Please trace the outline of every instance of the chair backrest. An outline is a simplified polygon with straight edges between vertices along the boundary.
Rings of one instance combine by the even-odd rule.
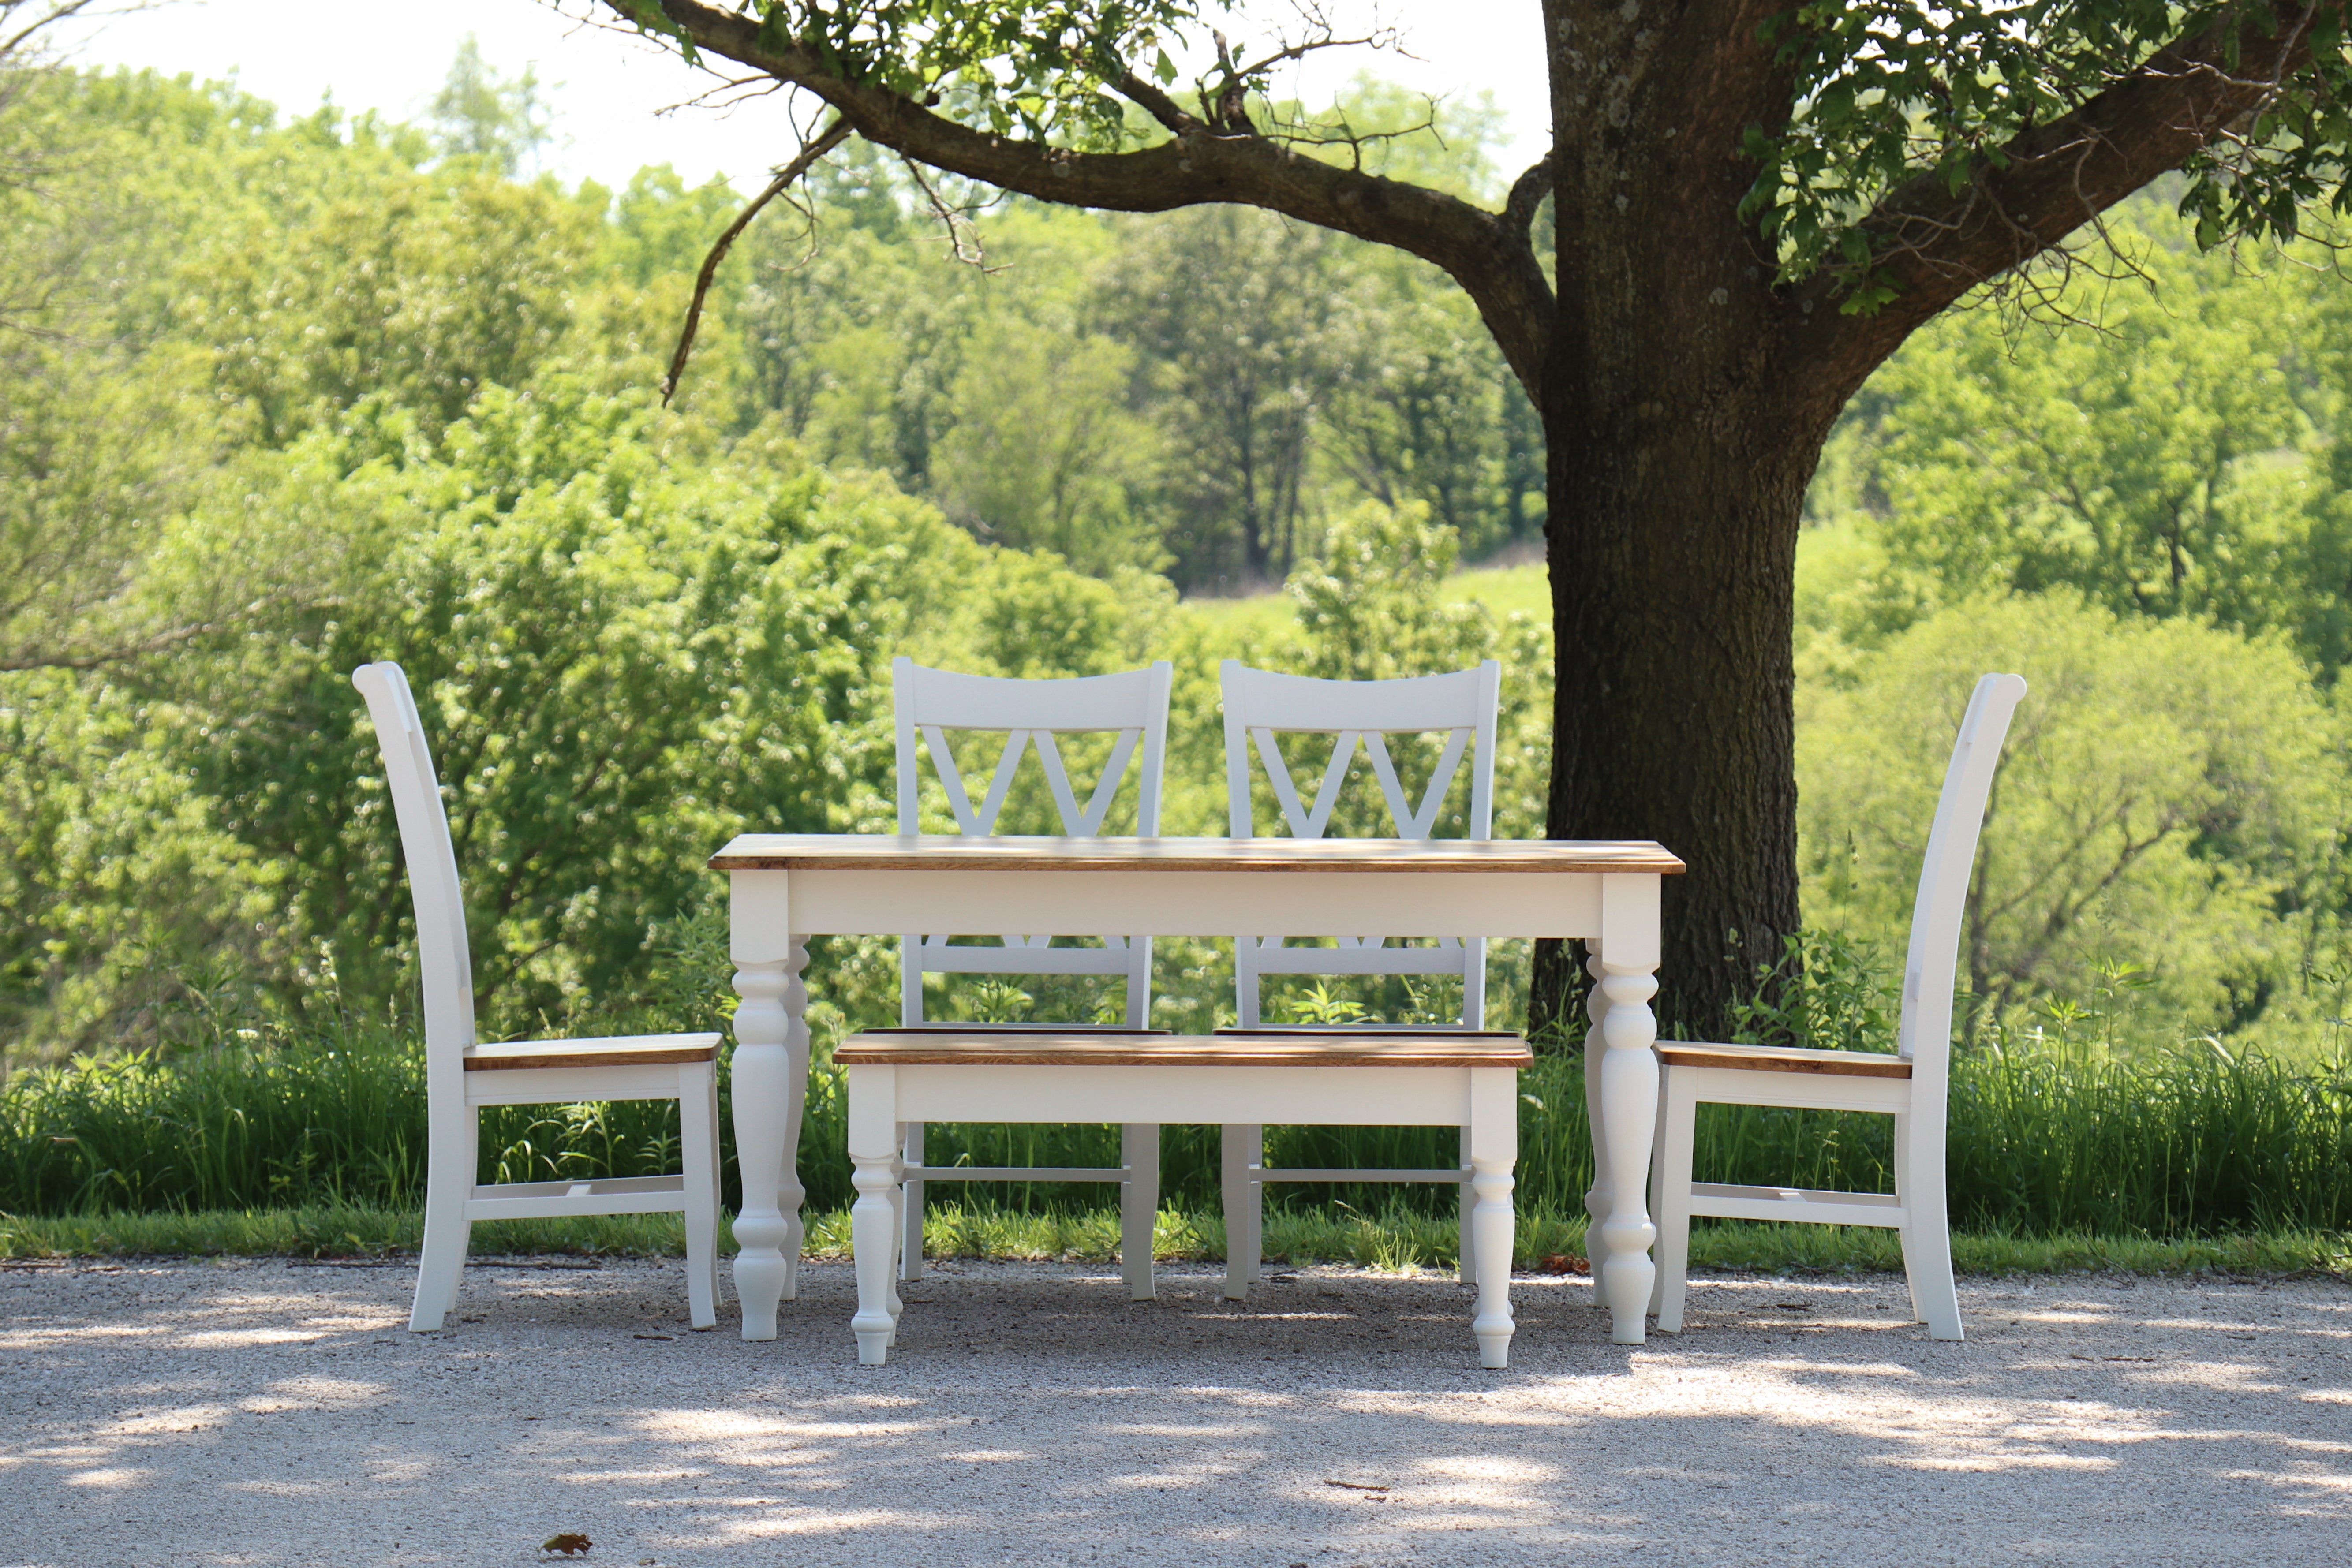
[[[1027,679],[981,676],[925,667],[902,655],[893,663],[898,826],[902,834],[920,831],[919,740],[925,743],[961,833],[992,834],[1026,750],[1035,754],[1066,836],[1099,837],[1131,763],[1138,772],[1136,833],[1158,836],[1172,666],[1163,660],[1143,669],[1090,677]],[[1004,935],[998,948],[951,946],[943,935],[902,936],[902,1025],[923,1023],[924,973],[1098,974],[1126,977],[1128,1028],[1142,1027],[1149,1016],[1150,946],[1148,940],[1105,937],[1102,949],[1051,948],[1051,936]],[[1006,739],[982,799],[974,804],[947,738],[954,731],[1002,732]],[[1116,737],[1106,765],[1081,804],[1055,737],[1059,734],[1107,732]]]
[[[1990,791],[2012,716],[2028,686],[2021,675],[1988,673],[1976,684],[1963,717],[1926,848],[1915,904],[1905,970],[1898,1050],[1914,1062],[1915,1082],[1924,1074],[1940,1084],[1948,1070],[1958,944],[1965,904]]]
[[[462,1053],[475,1043],[474,996],[466,920],[453,844],[432,758],[409,685],[398,664],[384,662],[359,666],[351,678],[366,700],[386,771],[414,902],[423,986],[429,1092],[439,1095],[450,1073],[462,1072]],[[457,1080],[450,1079],[446,1088],[458,1090]]]
[[[1467,838],[1491,837],[1493,751],[1499,692],[1500,664],[1491,659],[1468,671],[1372,682],[1326,680],[1255,669],[1228,659],[1221,664],[1226,740],[1230,831],[1233,837],[1255,837],[1248,745],[1254,739],[1292,837],[1321,838],[1360,743],[1370,758],[1399,839],[1432,838],[1435,820],[1466,749],[1474,754]],[[1448,737],[1419,806],[1409,801],[1384,743],[1387,734],[1440,732]],[[1282,733],[1334,735],[1334,748],[1310,806],[1303,806],[1276,737]]]
[[[1396,839],[1430,839],[1465,754],[1472,763],[1465,838],[1491,838],[1492,787],[1500,670],[1494,659],[1457,673],[1377,681],[1325,680],[1260,670],[1226,659],[1221,666],[1225,727],[1230,831],[1234,837],[1256,837],[1249,752],[1254,742],[1291,837],[1322,838],[1360,746],[1371,763]],[[1338,948],[1287,948],[1282,937],[1236,942],[1237,1009],[1242,1027],[1258,1027],[1263,974],[1367,975],[1457,974],[1463,981],[1465,1028],[1483,1026],[1484,941],[1444,939],[1436,948],[1387,947],[1381,938],[1340,939]],[[1386,746],[1390,734],[1444,732],[1445,738],[1421,800],[1411,800]],[[1310,802],[1302,800],[1276,739],[1284,733],[1333,735],[1332,751]]]

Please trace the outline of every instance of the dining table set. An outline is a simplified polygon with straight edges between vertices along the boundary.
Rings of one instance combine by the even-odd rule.
[[[1584,1249],[1612,1342],[1627,1346],[1681,1325],[1692,1217],[1885,1226],[1900,1230],[1916,1313],[1937,1338],[1960,1337],[1944,1207],[1944,1095],[1959,919],[1994,768],[2022,680],[1987,674],[1971,691],[1924,857],[1894,1052],[1657,1040],[1664,881],[1686,868],[1651,841],[1499,840],[1490,837],[1498,665],[1387,681],[1329,681],[1223,665],[1229,833],[1189,838],[1159,832],[1171,667],[1070,679],[1019,680],[928,669],[900,658],[894,668],[899,832],[889,834],[740,833],[709,857],[729,883],[732,1113],[740,1186],[732,1272],[745,1340],[772,1340],[800,1283],[805,1191],[797,1166],[812,1061],[806,973],[812,937],[898,937],[901,1016],[839,1040],[830,1061],[845,1077],[857,1358],[883,1364],[898,1343],[901,1281],[921,1277],[925,1187],[941,1181],[1023,1180],[1118,1185],[1123,1281],[1137,1300],[1151,1296],[1161,1125],[1220,1127],[1228,1299],[1242,1300],[1261,1272],[1264,1189],[1270,1184],[1420,1182],[1460,1188],[1462,1281],[1475,1291],[1471,1331],[1482,1366],[1509,1365],[1520,1072],[1533,1059],[1525,1037],[1484,1027],[1487,940],[1542,937],[1580,944],[1588,977],[1582,1074],[1593,1160]],[[416,911],[430,1138],[424,1236],[411,1328],[436,1330],[455,1308],[473,1222],[572,1214],[682,1213],[690,1321],[715,1327],[720,1182],[718,1032],[499,1042],[477,1038],[463,895],[438,779],[405,674],[387,661],[354,672],[378,734]],[[1692,1129],[1701,1103],[1879,1112],[1895,1117],[1895,1193],[1859,1194],[1694,1181]],[[478,1184],[478,1111],[489,1105],[626,1099],[676,1101],[683,1170],[668,1176]],[[1266,1021],[1266,977],[1458,977],[1459,1021],[1434,1026]],[[1001,1024],[931,1017],[933,976],[1095,975],[1126,986],[1124,1019]],[[1265,1160],[1266,1126],[1453,1127],[1462,1140],[1459,1164],[1415,1170],[1282,1169]],[[1121,1160],[1105,1167],[981,1166],[925,1157],[930,1124],[1117,1124]],[[1213,937],[1233,943],[1237,991],[1233,1025],[1193,1035],[1153,1027],[1152,938]],[[996,831],[1025,754],[1034,758],[1063,832],[1036,836]],[[1328,837],[1342,786],[1369,773],[1387,807],[1390,836]],[[955,731],[1004,737],[976,801],[956,761]],[[1066,737],[1087,731],[1111,737],[1099,778],[1083,793],[1069,779]],[[1307,792],[1297,788],[1281,737],[1329,737],[1329,760]],[[1437,750],[1420,790],[1408,789],[1388,743],[1398,734],[1431,737]],[[1132,773],[1135,833],[1103,831]],[[1257,832],[1256,813],[1270,797],[1286,837]],[[948,819],[923,803],[924,756]]]
[[[1474,841],[750,835],[732,840],[709,862],[730,877],[730,947],[740,1003],[734,1018],[733,1110],[742,1184],[734,1275],[747,1339],[774,1338],[780,1304],[796,1293],[803,1188],[787,1152],[798,1149],[810,1049],[803,975],[810,936],[914,931],[1081,931],[1134,937],[1212,933],[1255,938],[1306,931],[1343,937],[1528,936],[1582,939],[1594,981],[1587,1073],[1597,1162],[1587,1251],[1618,1343],[1641,1344],[1654,1281],[1645,1191],[1657,1102],[1654,1015],[1662,880],[1683,865],[1656,843]],[[1461,1125],[1477,1068],[1407,1062],[1353,1070],[1388,1078],[1374,1104],[1328,1082],[1350,1063],[1222,1063],[1240,1037],[1197,1037],[1190,1057],[1162,1044],[1157,1060],[942,1063],[916,1098],[874,1124],[860,1112],[896,1068],[882,1051],[862,1058],[853,1040],[834,1053],[849,1072],[862,1346],[890,1325],[874,1320],[889,1291],[890,1124],[918,1120],[1136,1121],[1142,1106],[1155,1122]],[[1517,1064],[1493,1068],[1494,1175],[1473,1181],[1487,1230],[1479,1236],[1479,1343],[1487,1364],[1507,1364]],[[1325,1054],[1348,1055],[1347,1035],[1272,1037],[1268,1044],[1326,1042]],[[1446,1042],[1439,1031],[1357,1042],[1380,1048]],[[964,1035],[895,1037],[923,1056]],[[1040,1119],[1021,1101],[1067,1083]],[[1268,1081],[1244,1087],[1237,1072]]]

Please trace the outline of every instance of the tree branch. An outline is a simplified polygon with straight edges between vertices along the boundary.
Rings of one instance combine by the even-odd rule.
[[[1555,180],[1554,160],[1548,152],[1544,157],[1523,172],[1514,183],[1507,195],[1502,215],[1503,224],[1516,233],[1525,234],[1529,230],[1540,204],[1553,190]]]
[[[1514,234],[1496,214],[1436,191],[1316,161],[1250,131],[1216,133],[1128,73],[1118,87],[1175,134],[1152,147],[1115,153],[1086,152],[973,130],[895,91],[834,75],[812,49],[763,40],[758,19],[693,0],[659,0],[661,11],[697,48],[763,71],[824,99],[865,139],[939,169],[1054,204],[1133,212],[1158,212],[1217,202],[1255,206],[1406,251],[1443,268],[1468,291],[1516,374],[1536,393],[1553,309],[1552,296],[1523,229]],[[604,0],[623,18],[634,21],[629,0]]]
[[[821,158],[848,137],[851,127],[837,114],[830,124],[790,162],[778,171],[770,183],[752,200],[715,242],[701,266],[678,341],[663,384],[662,403],[667,407],[675,394],[693,346],[705,300],[718,269],[734,241],[768,203],[800,178]]]
[[[1898,292],[1874,314],[1843,318],[1843,329],[1815,340],[1810,347],[1874,366],[1916,328],[1981,283],[2031,260],[2164,172],[2176,169],[2274,94],[2280,83],[2309,61],[2314,19],[2325,5],[2285,0],[2273,10],[2271,34],[2229,16],[2155,53],[2137,69],[2061,119],[2021,132],[1956,193],[1933,172],[1920,173],[1884,199],[1863,227],[1888,250],[1882,264]],[[1803,312],[1833,305],[1838,280],[1819,275],[1801,290],[1797,302]]]

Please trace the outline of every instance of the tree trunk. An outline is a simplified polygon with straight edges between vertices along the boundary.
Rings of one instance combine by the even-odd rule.
[[[1557,649],[1553,779],[1547,825],[1551,837],[1655,840],[1685,859],[1688,872],[1665,883],[1658,1019],[1667,1031],[1720,1040],[1729,1007],[1798,928],[1791,626],[1795,547],[1805,489],[1849,386],[1800,363],[1829,320],[1774,288],[1770,264],[1736,213],[1754,168],[1738,154],[1742,128],[1788,91],[1770,50],[1725,47],[1726,37],[1752,37],[1761,13],[1732,0],[1684,12],[1546,10],[1552,26],[1580,46],[1553,57],[1556,303],[1537,400],[1548,446],[1548,542]],[[1538,999],[1557,1004],[1582,989],[1575,983]]]
[[[1798,925],[1791,623],[1795,544],[1806,485],[1819,453],[1819,438],[1785,431],[1786,420],[1673,418],[1653,382],[1650,397],[1599,398],[1589,381],[1552,402],[1549,539],[1557,650],[1554,768],[1547,831],[1554,838],[1654,839],[1685,858],[1690,870],[1666,882],[1659,1019],[1668,1032],[1722,1039],[1728,1004],[1752,986],[1755,966],[1777,959]],[[1581,991],[1570,975],[1559,1000]]]

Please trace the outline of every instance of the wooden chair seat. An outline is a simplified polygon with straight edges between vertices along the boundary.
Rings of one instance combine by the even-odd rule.
[[[678,1065],[715,1061],[719,1037],[717,1033],[677,1034],[506,1042],[475,1045],[465,1053],[464,1067],[467,1071],[641,1065]]]
[[[865,1032],[842,1042],[833,1056],[836,1065],[971,1065],[1241,1067],[1528,1067],[1533,1057],[1525,1039],[1515,1035],[1448,1033],[1318,1034],[1281,1031],[1204,1035],[948,1031],[927,1030],[920,1032]]]
[[[1912,1061],[1897,1055],[1880,1053],[1661,1040],[1654,1046],[1660,1063],[1669,1067],[1702,1067],[1842,1076],[1905,1079],[1912,1077]]]

